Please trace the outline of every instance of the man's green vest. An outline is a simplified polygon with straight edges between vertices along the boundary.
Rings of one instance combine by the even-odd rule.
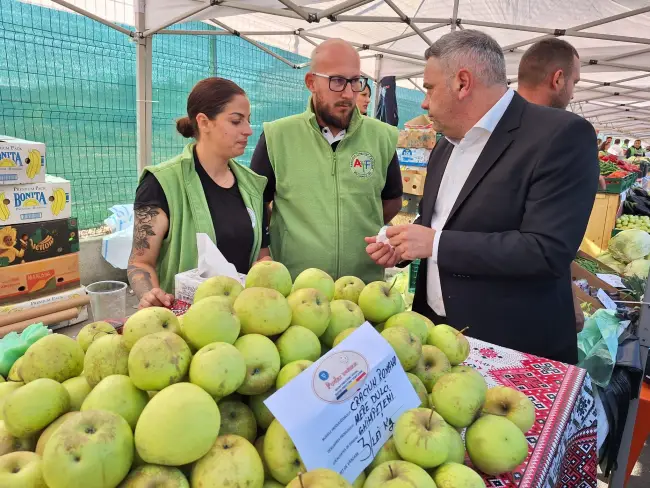
[[[274,259],[285,264],[294,278],[306,268],[320,268],[336,279],[346,275],[356,276],[367,282],[383,279],[383,269],[375,264],[366,253],[364,237],[376,235],[384,224],[381,193],[385,185],[388,166],[395,153],[398,134],[397,129],[380,121],[365,117],[355,110],[349,127],[334,151],[322,134],[309,100],[308,109],[303,113],[264,124],[264,131],[270,160],[275,174],[276,188],[270,225],[271,251]]]
[[[147,171],[153,173],[162,187],[170,209],[168,235],[163,241],[157,265],[157,272],[161,288],[167,292],[174,293],[174,278],[177,273],[196,268],[198,264],[198,253],[196,241],[196,233],[205,233],[217,245],[212,219],[200,179],[195,169],[193,154],[194,142],[186,146],[181,154],[160,165],[145,167],[141,179]],[[244,203],[251,217],[254,233],[254,240],[250,260],[251,265],[257,258],[261,246],[263,206],[263,192],[267,181],[266,177],[261,176],[231,160],[229,166],[235,177]]]
[[[634,157],[636,156],[641,157],[645,156],[645,150],[641,147],[642,148],[637,148],[633,146],[632,145],[629,149],[630,151],[630,157]]]

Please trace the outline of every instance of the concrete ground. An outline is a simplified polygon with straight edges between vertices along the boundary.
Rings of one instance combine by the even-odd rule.
[[[645,446],[631,474],[629,481],[625,487],[626,488],[648,488],[650,485],[650,441],[646,442]],[[598,483],[598,488],[607,488],[608,486],[607,482],[603,479],[601,474]]]

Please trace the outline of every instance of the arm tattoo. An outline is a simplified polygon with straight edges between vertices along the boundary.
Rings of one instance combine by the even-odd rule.
[[[127,274],[130,285],[137,297],[140,298],[154,287],[151,278],[150,272],[133,264],[129,264],[127,270]]]
[[[155,218],[159,213],[160,209],[156,207],[145,205],[135,209],[135,218],[133,242],[133,253],[139,256],[143,256],[146,250],[151,248],[147,239],[155,235],[153,228],[153,222]]]

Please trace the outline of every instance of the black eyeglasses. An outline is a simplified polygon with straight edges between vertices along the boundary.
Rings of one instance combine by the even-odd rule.
[[[368,83],[368,79],[365,77],[357,77],[349,79],[341,76],[331,76],[319,73],[313,73],[313,75],[320,77],[329,79],[329,90],[336,92],[343,92],[349,83],[353,92],[362,92],[366,87]]]

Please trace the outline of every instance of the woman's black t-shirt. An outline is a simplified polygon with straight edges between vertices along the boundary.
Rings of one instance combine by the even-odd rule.
[[[248,272],[250,267],[250,257],[254,236],[251,218],[240,193],[236,179],[234,185],[230,188],[223,188],[213,181],[200,163],[194,150],[195,169],[199,176],[207,202],[214,228],[218,248],[227,260],[233,264],[239,272],[244,274]],[[161,185],[153,174],[148,172],[143,178],[136,191],[134,208],[149,206],[160,208],[168,216],[170,215],[168,202]],[[265,210],[263,217],[262,228],[262,248],[268,247],[269,243],[267,214]]]

